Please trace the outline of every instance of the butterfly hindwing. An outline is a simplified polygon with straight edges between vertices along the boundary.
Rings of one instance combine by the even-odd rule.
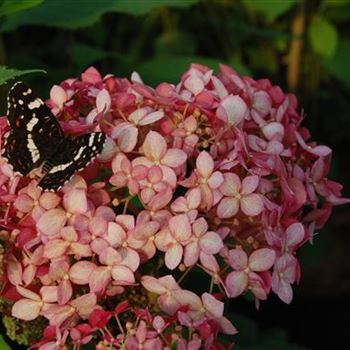
[[[69,136],[64,139],[57,147],[54,153],[47,159],[43,165],[43,168],[46,173],[40,181],[38,185],[45,190],[57,190],[73,176],[77,172],[82,170],[102,151],[105,140],[105,134],[100,132],[91,133],[73,138]]]
[[[6,140],[6,144],[4,150],[3,155],[13,167],[14,171],[20,172],[22,175],[26,175],[33,169],[33,165],[32,156],[30,152],[27,147],[27,140],[20,137],[19,133],[11,132],[8,136]]]
[[[48,156],[54,152],[57,144],[65,137],[58,121],[41,99],[34,95],[31,89],[24,82],[17,82],[10,90],[7,101],[8,103],[8,120],[12,129],[5,145],[4,157],[8,159],[13,166],[15,170],[25,175],[33,169],[41,164]]]

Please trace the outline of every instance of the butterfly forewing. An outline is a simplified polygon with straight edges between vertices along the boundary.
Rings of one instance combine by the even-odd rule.
[[[54,152],[56,146],[64,137],[63,132],[56,118],[42,100],[33,94],[32,90],[24,82],[17,82],[11,89],[8,95],[8,120],[11,127],[11,131],[6,143],[4,155],[14,167],[15,170],[25,175],[33,169],[41,164],[48,156]]]
[[[77,172],[82,170],[102,151],[105,140],[105,134],[100,132],[83,135],[75,138],[67,137],[59,144],[55,152],[45,162],[42,169],[45,169],[46,173],[39,183],[39,187],[49,190],[57,190],[73,176]]]

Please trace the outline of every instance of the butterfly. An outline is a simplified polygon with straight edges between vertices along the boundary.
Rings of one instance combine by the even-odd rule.
[[[16,82],[10,90],[7,99],[8,109],[7,116],[11,129],[5,143],[3,155],[13,167],[14,171],[17,171],[24,176],[36,168],[41,167],[44,174],[37,185],[44,190],[57,191],[77,172],[82,170],[98,155],[102,152],[106,137],[103,132],[94,132],[75,137],[64,134],[59,122],[42,100],[34,95],[31,88],[22,82]]]

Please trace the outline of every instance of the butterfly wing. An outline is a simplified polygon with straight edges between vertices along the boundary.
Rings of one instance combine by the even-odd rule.
[[[84,169],[96,156],[102,152],[104,143],[106,138],[105,134],[101,132],[96,132],[94,133],[86,134],[75,138],[67,137],[59,144],[53,155],[48,158],[43,165],[43,169],[46,173],[40,181],[38,185],[40,187],[44,190],[52,190],[56,191],[66,183],[75,173]]]
[[[7,139],[3,156],[13,165],[15,171],[19,171],[24,176],[33,169],[43,163],[55,150],[57,144],[61,142],[64,136],[63,132],[58,121],[41,99],[35,96],[30,88],[24,82],[16,82],[10,90],[7,98],[8,108],[7,114],[9,123],[11,127],[11,131]]]

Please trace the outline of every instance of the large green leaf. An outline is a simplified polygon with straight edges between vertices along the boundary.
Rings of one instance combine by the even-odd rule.
[[[158,56],[139,65],[136,69],[146,84],[154,85],[164,81],[171,83],[176,83],[180,80],[181,76],[189,67],[191,63],[199,63],[207,66],[213,69],[217,70],[220,63],[226,63],[228,62],[223,62],[218,59],[194,56],[187,56],[166,55],[162,56]],[[244,74],[248,73],[247,69],[240,63],[230,62],[230,63],[239,73]]]
[[[6,82],[19,76],[31,73],[47,73],[43,70],[38,69],[24,70],[19,70],[8,68],[5,66],[0,66],[0,85],[5,84]]]
[[[3,350],[11,350],[10,346],[6,343],[1,334],[0,335],[0,349]]]
[[[118,56],[118,54],[114,53],[107,52],[96,47],[84,44],[77,43],[73,45],[69,50],[71,57],[73,63],[81,70],[94,63],[111,57]]]
[[[309,28],[308,33],[310,41],[312,47],[314,52],[324,57],[328,58],[332,57],[335,53],[338,43],[338,35],[336,27],[330,22],[327,19],[319,17],[315,17],[312,21]]]
[[[136,15],[141,15],[145,14],[149,12],[155,8],[162,6],[168,6],[175,7],[186,8],[193,5],[200,0],[121,0],[114,0],[113,11],[114,11]]]
[[[270,22],[274,21],[277,18],[288,11],[296,4],[297,0],[243,0],[244,5],[252,10],[262,14],[267,21]]]
[[[74,0],[76,1],[66,0],[46,0],[41,5],[29,10],[6,17],[1,27],[2,32],[12,30],[20,26],[29,24],[38,25],[61,27],[73,29],[90,26],[97,22],[102,15],[108,12],[118,12],[127,13],[133,15],[142,15],[147,13],[153,9],[162,6],[186,7],[194,4],[200,0],[110,0],[90,1]]]
[[[15,0],[17,1],[11,0],[5,0],[1,2],[0,3],[0,16],[8,15],[14,13],[28,9],[37,6],[43,2],[45,0]]]
[[[346,39],[341,39],[339,43],[338,48],[334,55],[331,59],[326,61],[326,66],[332,75],[342,82],[350,89],[350,72],[349,68],[350,46],[350,40]]]

